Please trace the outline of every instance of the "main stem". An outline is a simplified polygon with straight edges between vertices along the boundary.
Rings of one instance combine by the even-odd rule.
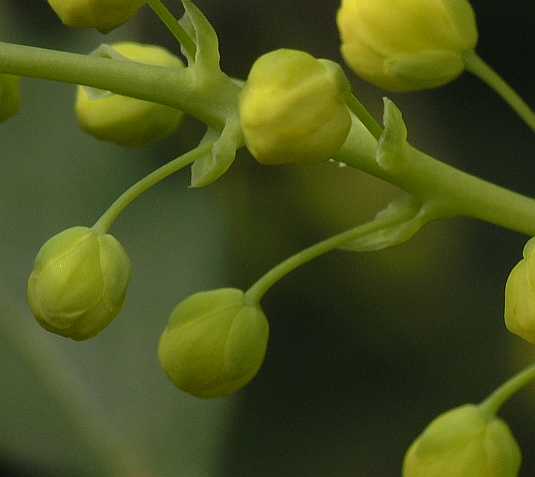
[[[490,415],[495,415],[500,409],[506,401],[507,401],[515,394],[530,383],[535,380],[535,365],[532,365],[522,371],[503,384],[481,403],[481,408]]]
[[[267,291],[276,283],[289,273],[316,258],[338,247],[348,241],[353,240],[374,232],[382,228],[396,224],[408,219],[415,211],[411,209],[400,209],[397,214],[393,214],[386,217],[380,218],[354,228],[331,237],[307,248],[304,250],[290,257],[272,269],[251,286],[246,293],[246,299],[247,303],[255,305],[259,303]]]
[[[480,79],[501,96],[510,106],[524,121],[531,129],[535,131],[535,113],[516,92],[513,88],[512,88],[472,49],[464,53],[463,57],[466,69],[471,73]]]
[[[106,233],[124,209],[142,194],[149,189],[172,174],[182,169],[196,160],[209,151],[213,143],[206,143],[185,154],[180,156],[154,171],[136,183],[124,192],[109,208],[98,220],[93,227],[95,229],[102,233]]]
[[[355,117],[352,129],[344,144],[334,157],[338,161],[359,169],[393,184],[427,202],[431,202],[438,206],[442,217],[467,216],[488,222],[531,236],[535,236],[535,200],[496,185],[445,164],[410,146],[403,166],[395,170],[384,169],[377,162],[375,156],[376,143],[371,135]]]
[[[167,105],[181,110],[216,128],[220,128],[225,124],[226,112],[222,106],[213,100],[206,101],[207,92],[198,84],[190,68],[171,68],[103,58],[0,42],[0,73],[4,73],[89,86],[123,95]]]

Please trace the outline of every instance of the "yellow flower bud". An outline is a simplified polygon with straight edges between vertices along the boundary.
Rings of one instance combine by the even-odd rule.
[[[111,235],[98,233],[92,229],[78,226],[70,228],[54,236],[43,245],[36,258],[33,270],[28,281],[28,300],[33,313],[40,324],[48,331],[77,340],[83,340],[96,335],[112,321],[122,308],[131,272],[130,260],[120,243]]]
[[[403,467],[403,477],[517,477],[521,462],[521,452],[507,424],[500,419],[486,414],[476,405],[464,405],[442,414],[431,423],[409,448],[405,457]]]
[[[137,13],[141,6],[145,4],[147,0],[48,0],[49,4],[59,17],[64,24],[70,27],[81,28],[96,28],[104,34],[126,22]]]
[[[263,55],[254,63],[240,97],[240,118],[247,148],[260,163],[271,165],[276,164],[316,162],[329,159],[341,147],[349,131],[351,122],[350,115],[344,100],[345,85],[340,79],[339,74],[329,62],[318,60],[305,52],[281,49]]]
[[[531,239],[526,243],[523,254],[524,258],[513,268],[507,280],[505,291],[505,322],[508,329],[513,333],[518,335],[531,343],[535,344],[535,239]]]
[[[341,51],[345,60],[356,73],[368,81],[384,89],[392,91],[406,91],[431,88],[444,84],[456,78],[464,70],[463,53],[476,47],[478,35],[474,12],[467,0],[342,0],[342,5],[338,12],[337,21],[342,43]]]
[[[79,123],[81,128],[90,134],[99,139],[130,147],[140,147],[163,138],[174,132],[181,122],[183,117],[182,112],[168,106],[115,94],[99,96],[92,96],[87,87],[79,86],[78,88],[75,108]],[[126,59],[145,64],[177,68],[183,68],[183,64],[180,59],[162,47],[150,45],[144,45],[132,42],[123,42],[112,45],[113,50]]]
[[[4,121],[15,115],[19,111],[21,102],[20,82],[20,78],[16,76],[4,74],[0,74],[0,122]]]
[[[243,291],[236,289],[219,289],[194,294],[177,305],[172,313],[167,327],[161,337],[159,345],[159,359],[164,370],[177,387],[186,392],[201,398],[212,398],[231,394],[246,385],[257,373],[264,359],[269,333],[269,327],[266,317],[259,307],[245,303]]]

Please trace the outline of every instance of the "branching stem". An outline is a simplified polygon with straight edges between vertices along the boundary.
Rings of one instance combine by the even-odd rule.
[[[437,160],[415,148],[409,147],[404,162],[400,167],[391,170],[381,167],[375,157],[375,141],[360,122],[354,117],[353,127],[345,143],[335,156],[334,159],[378,177],[414,195],[424,202],[431,202],[440,207],[442,217],[464,216],[478,219],[531,236],[535,236],[535,200],[496,185],[462,171]]]
[[[0,42],[0,73],[4,73],[88,86],[123,95],[167,105],[181,110],[211,126],[220,129],[225,123],[228,110],[228,102],[236,101],[234,90],[240,90],[229,78],[223,75],[214,78],[209,91],[195,80],[194,73],[190,68],[171,68],[103,58]]]
[[[187,68],[183,70],[152,66],[48,50],[0,42],[0,72],[87,85],[121,94],[177,107],[218,130],[222,129],[230,113],[235,114],[241,86],[225,75],[221,74],[208,84],[202,81],[198,86],[193,70]],[[379,165],[375,157],[376,136],[380,130],[371,121],[365,121],[365,126],[354,118],[352,130],[340,151],[335,155],[335,159],[362,170],[396,185],[424,201],[441,202],[444,216],[464,215],[493,223],[531,236],[535,236],[535,200],[490,183],[447,165],[413,148],[404,166],[395,170],[386,170]]]

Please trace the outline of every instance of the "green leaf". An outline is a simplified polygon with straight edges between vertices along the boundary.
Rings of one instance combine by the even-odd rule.
[[[384,130],[379,140],[376,155],[376,159],[379,166],[388,171],[398,169],[402,166],[405,161],[405,156],[407,144],[407,129],[402,116],[401,112],[393,102],[387,98],[384,98],[384,114],[383,118],[384,126]]]
[[[196,65],[209,71],[220,71],[219,61],[220,63],[219,44],[217,34],[213,27],[198,7],[190,0],[182,0],[183,5],[186,13],[180,21],[180,23],[183,27],[194,39],[196,46],[195,58],[191,58],[188,54],[185,54],[190,66]]]
[[[190,186],[195,188],[206,186],[214,182],[218,179],[227,171],[234,161],[241,138],[241,130],[238,119],[234,119],[227,122],[223,130],[217,139],[218,133],[212,129],[209,129],[200,144],[216,139],[211,149],[202,157],[193,163],[191,169],[191,182]]]
[[[189,15],[186,13],[180,18],[179,23],[186,32],[190,38],[194,39],[193,41],[195,45],[195,54],[197,50],[196,39],[196,33]],[[188,61],[188,65],[193,65],[195,62],[195,56],[191,56],[188,50],[181,45],[181,51]]]
[[[398,215],[405,210],[406,214],[401,214],[401,222],[388,226],[375,232],[346,243],[338,248],[349,251],[363,252],[376,251],[398,245],[410,239],[427,223],[433,219],[432,208],[429,204],[421,205],[416,199],[411,196],[404,196],[395,200],[385,209],[378,214],[377,218],[386,218],[391,215]]]

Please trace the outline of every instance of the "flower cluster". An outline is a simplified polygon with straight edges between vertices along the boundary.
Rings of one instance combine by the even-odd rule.
[[[120,242],[107,232],[117,217],[139,195],[173,173],[191,165],[193,186],[202,187],[215,181],[228,170],[243,145],[263,165],[308,164],[336,159],[388,181],[408,192],[366,224],[336,235],[296,254],[268,272],[249,289],[223,288],[191,295],[177,303],[159,340],[158,355],[162,369],[178,388],[200,398],[224,397],[241,389],[257,375],[266,357],[270,326],[259,302],[268,289],[289,272],[335,247],[358,251],[378,250],[404,242],[429,221],[463,214],[534,235],[535,229],[525,219],[534,218],[532,201],[442,164],[410,145],[403,115],[391,100],[385,99],[384,126],[379,125],[352,93],[350,83],[339,64],[297,50],[279,49],[262,55],[253,65],[245,83],[221,72],[218,38],[211,24],[190,0],[183,0],[185,15],[181,22],[166,11],[164,20],[180,43],[186,64],[172,52],[158,46],[124,41],[99,47],[87,60],[100,69],[98,78],[82,79],[76,62],[66,78],[55,77],[51,67],[43,77],[79,83],[75,106],[79,126],[95,138],[128,147],[141,147],[174,133],[187,113],[205,122],[207,130],[197,146],[145,177],[119,197],[92,227],[73,226],[49,239],[38,252],[26,289],[30,307],[39,324],[50,332],[76,340],[86,340],[102,332],[122,310],[132,273],[130,260]],[[474,11],[467,0],[342,0],[337,17],[343,57],[355,74],[388,91],[407,91],[438,87],[458,77],[465,69],[480,76],[505,98],[535,131],[535,114],[490,71],[474,51],[479,37]],[[437,417],[409,447],[403,463],[403,477],[517,477],[521,462],[521,453],[508,425],[495,415],[508,397],[535,376],[532,370],[502,387],[481,404],[460,406]],[[526,243],[522,259],[510,272],[505,291],[505,324],[510,331],[535,344],[535,238]],[[74,27],[90,27],[106,33],[127,21],[147,2],[143,0],[47,0],[64,24]],[[0,74],[0,122],[12,117],[20,108],[20,70]],[[73,55],[55,54],[56,64],[64,68]],[[129,81],[131,72],[138,73],[146,81]]]

